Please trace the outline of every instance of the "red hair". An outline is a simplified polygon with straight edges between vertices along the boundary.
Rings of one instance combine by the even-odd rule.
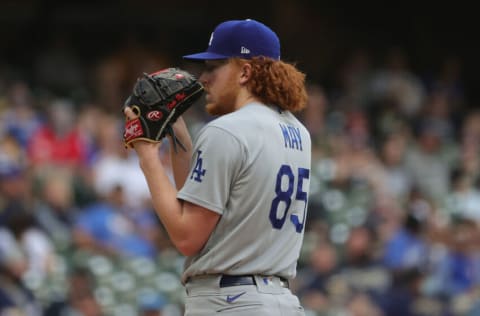
[[[293,65],[285,62],[262,57],[255,57],[249,60],[241,59],[234,59],[239,64],[248,63],[252,65],[252,74],[251,78],[247,83],[247,89],[257,98],[263,103],[269,105],[275,105],[284,110],[292,112],[297,112],[305,108],[307,103],[307,94],[305,86],[305,74],[301,72]]]

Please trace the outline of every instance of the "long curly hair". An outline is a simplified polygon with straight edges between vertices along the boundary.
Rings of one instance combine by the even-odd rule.
[[[234,62],[241,64],[247,62],[252,65],[252,78],[247,83],[247,89],[264,104],[277,106],[284,110],[292,112],[297,112],[305,108],[307,103],[307,94],[305,84],[305,79],[306,75],[298,70],[294,65],[281,61],[263,57],[255,57],[248,60],[237,58]]]

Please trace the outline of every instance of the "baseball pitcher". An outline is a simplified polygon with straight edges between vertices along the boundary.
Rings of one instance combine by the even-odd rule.
[[[303,239],[308,200],[311,156],[311,142],[309,133],[293,114],[306,106],[305,75],[292,65],[280,60],[280,43],[277,35],[268,27],[254,19],[226,21],[218,25],[211,35],[207,51],[183,57],[204,64],[204,69],[198,80],[176,68],[147,76],[146,82],[137,89],[125,105],[124,112],[127,117],[125,143],[136,150],[140,160],[140,166],[148,182],[154,206],[174,245],[187,259],[182,279],[186,289],[185,316],[234,315],[305,315],[298,298],[289,290],[289,281],[296,276],[296,267]],[[216,117],[204,127],[192,141],[180,116],[201,93],[205,93],[207,112]],[[171,184],[158,157],[158,144],[164,136],[170,137],[174,144],[182,144],[171,149],[175,186]]]

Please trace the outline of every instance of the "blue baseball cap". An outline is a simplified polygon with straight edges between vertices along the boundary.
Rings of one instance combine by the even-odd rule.
[[[262,23],[251,19],[244,20],[232,20],[224,22],[218,25],[212,33],[210,39],[207,50],[204,52],[183,56],[183,58],[191,60],[205,60],[226,59],[236,57],[247,59],[254,57],[261,56],[271,58],[276,60],[280,60],[280,42],[278,36],[268,27]]]

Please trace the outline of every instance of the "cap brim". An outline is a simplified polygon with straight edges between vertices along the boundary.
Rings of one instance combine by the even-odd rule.
[[[204,60],[210,60],[227,59],[230,57],[223,55],[210,52],[203,52],[201,53],[194,54],[183,56],[184,59],[191,60],[195,60],[199,61]]]

